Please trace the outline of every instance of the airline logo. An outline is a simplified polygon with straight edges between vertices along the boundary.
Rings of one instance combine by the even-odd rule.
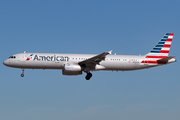
[[[32,58],[33,54],[31,54],[31,55],[27,57],[26,61],[30,60]]]
[[[169,53],[169,52],[171,45],[173,37],[174,34],[172,33],[168,33],[165,35],[164,36],[159,42],[150,52],[151,53]]]
[[[165,58],[169,57],[168,56],[172,41],[174,33],[166,33],[163,37],[158,43],[150,52],[150,53],[147,54],[145,58],[147,58],[140,63],[156,64],[167,64],[165,63],[158,63],[157,60]]]
[[[35,55],[33,61],[37,60],[38,61],[69,61],[70,58],[67,56],[55,56],[57,55],[51,56],[41,56]]]

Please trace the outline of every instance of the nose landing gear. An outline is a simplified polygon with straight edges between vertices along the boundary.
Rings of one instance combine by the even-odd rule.
[[[21,77],[24,77],[24,69],[22,69],[22,72]]]

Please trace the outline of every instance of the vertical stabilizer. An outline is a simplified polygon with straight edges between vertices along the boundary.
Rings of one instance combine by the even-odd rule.
[[[168,56],[170,49],[174,33],[166,33],[163,37],[158,43],[146,56],[146,58],[155,58],[160,59],[168,57]]]
[[[144,60],[140,63],[151,64],[166,64],[166,62],[158,62],[158,60],[162,59],[167,58],[169,53],[173,37],[174,33],[166,33],[163,37],[158,43],[149,53],[145,55],[145,60]]]

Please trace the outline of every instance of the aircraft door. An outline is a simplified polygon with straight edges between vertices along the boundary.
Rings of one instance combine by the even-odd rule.
[[[21,62],[25,62],[26,60],[26,54],[21,54],[20,59]]]

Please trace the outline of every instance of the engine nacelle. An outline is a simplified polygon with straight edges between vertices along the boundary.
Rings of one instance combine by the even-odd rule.
[[[64,65],[64,69],[62,70],[62,74],[65,75],[78,75],[82,74],[81,66],[77,64],[67,63],[65,64]]]

